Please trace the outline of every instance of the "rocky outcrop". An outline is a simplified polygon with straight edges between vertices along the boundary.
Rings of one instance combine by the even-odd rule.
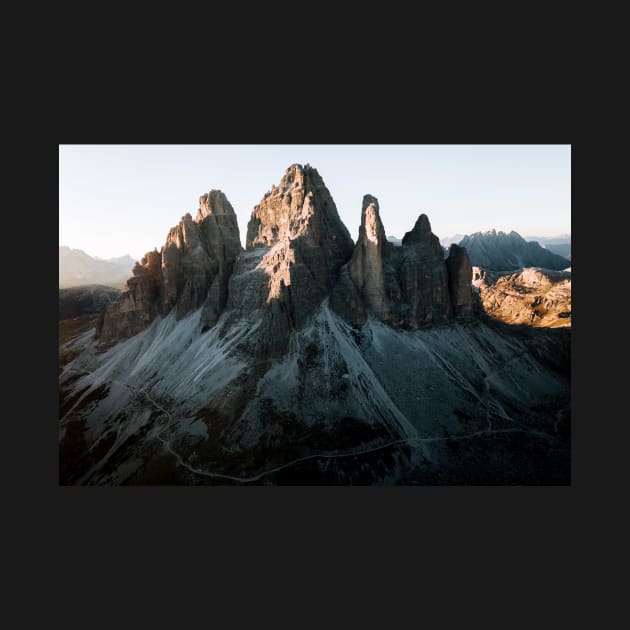
[[[378,200],[370,195],[365,195],[362,204],[362,218],[359,230],[359,237],[349,265],[350,276],[355,286],[361,295],[368,310],[376,314],[383,320],[389,319],[389,307],[386,293],[384,267],[384,261],[388,256],[392,246],[386,237],[384,228],[379,213]]]
[[[540,268],[525,268],[512,273],[502,273],[485,270],[479,267],[473,267],[473,284],[477,291],[485,313],[494,318],[510,324],[521,324],[536,327],[571,327],[571,270],[557,271]]]
[[[142,330],[158,315],[164,315],[175,309],[177,319],[203,306],[201,321],[202,328],[209,328],[216,322],[224,307],[227,299],[227,285],[236,258],[242,249],[240,241],[236,214],[222,191],[214,190],[200,197],[196,220],[188,212],[181,220],[179,224],[170,230],[165,244],[161,251],[150,252],[134,267],[133,274],[119,299],[104,312],[97,330],[101,342],[108,343],[136,334]]]
[[[354,325],[362,325],[369,313],[391,326],[414,329],[434,323],[446,322],[454,316],[465,317],[472,315],[471,275],[469,263],[466,271],[467,258],[460,257],[451,261],[452,276],[449,280],[449,272],[439,240],[432,232],[428,218],[425,214],[420,215],[413,229],[404,235],[400,247],[387,240],[379,212],[378,199],[367,194],[363,200],[359,237],[350,261],[341,270],[339,280],[331,297],[331,304],[335,310]]]
[[[107,307],[103,312],[97,328],[97,335],[102,343],[108,343],[137,334],[149,325],[157,313],[157,304],[159,300],[162,277],[161,272],[161,255],[158,251],[148,252],[133,268],[133,276],[127,280],[127,284],[118,299]]]
[[[223,193],[214,190],[200,197],[196,219],[187,213],[170,231],[163,249],[149,253],[136,268],[120,299],[103,313],[97,333],[105,344],[140,332],[157,316],[174,311],[177,319],[202,307],[199,324],[202,331],[212,328],[227,307],[229,324],[247,319],[258,332],[251,336],[249,352],[270,357],[286,350],[290,331],[300,329],[328,296],[334,309],[355,325],[363,325],[369,313],[391,326],[412,329],[472,315],[471,269],[465,251],[456,247],[447,262],[438,239],[432,232],[428,217],[423,213],[398,246],[389,242],[380,217],[378,199],[368,194],[363,199],[359,238],[355,246],[319,173],[312,166],[295,164],[288,168],[277,187],[273,185],[253,211],[247,229],[246,250],[242,253],[235,212]]]
[[[446,263],[448,274],[448,280],[449,292],[453,311],[456,317],[471,317],[473,314],[473,295],[471,290],[472,274],[472,267],[466,249],[452,243],[449,250],[449,254]]]
[[[353,242],[337,211],[336,205],[317,170],[308,165],[295,164],[287,169],[278,187],[274,186],[254,209],[247,230],[246,252],[240,257],[230,281],[228,305],[235,319],[246,318],[261,320],[260,331],[256,338],[256,353],[273,354],[283,350],[288,342],[288,332],[302,326],[329,293],[337,279],[339,269],[352,255]]]
[[[460,241],[459,245],[467,250],[472,265],[495,271],[507,271],[527,267],[540,267],[552,270],[562,270],[568,266],[567,259],[554,253],[542,247],[535,241],[526,241],[517,232],[512,231],[508,234],[501,231],[492,230],[484,233],[479,232],[466,236]]]

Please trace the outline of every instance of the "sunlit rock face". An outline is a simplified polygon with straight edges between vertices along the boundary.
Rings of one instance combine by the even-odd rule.
[[[317,170],[308,165],[295,164],[287,169],[278,186],[274,186],[254,209],[247,230],[246,252],[239,260],[230,281],[228,306],[234,312],[233,317],[263,317],[262,329],[268,333],[260,335],[256,349],[258,353],[274,353],[284,350],[288,342],[288,332],[302,326],[331,290],[337,279],[339,269],[352,255],[353,242],[347,229],[340,219],[336,206],[323,180]]]
[[[475,266],[473,270],[473,285],[479,293],[479,297],[484,312],[493,318],[512,324],[554,328],[571,326],[572,307],[571,294],[571,269],[558,271],[541,268],[525,268],[509,272],[494,272]]]
[[[221,191],[213,190],[200,197],[196,219],[189,213],[185,214],[177,225],[170,230],[162,250],[147,253],[135,268],[120,298],[104,312],[98,327],[98,335],[102,343],[110,343],[136,334],[148,326],[155,317],[175,310],[177,319],[203,306],[201,326],[206,329],[215,324],[227,301],[227,285],[237,256],[242,251],[236,215],[225,195]]]

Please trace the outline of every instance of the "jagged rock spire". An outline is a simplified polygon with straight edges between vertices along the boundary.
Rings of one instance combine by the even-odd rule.
[[[465,251],[454,248],[447,264],[427,216],[421,213],[412,230],[406,233],[399,248],[387,241],[377,198],[369,194],[363,197],[358,241],[355,247],[321,175],[310,165],[293,164],[254,208],[247,228],[247,251],[242,256],[236,213],[222,191],[213,189],[200,197],[195,221],[189,212],[170,230],[163,249],[149,252],[135,268],[120,299],[105,311],[97,332],[104,343],[141,332],[157,315],[166,315],[174,309],[178,318],[203,306],[199,321],[203,330],[215,325],[227,305],[233,318],[261,319],[262,323],[258,352],[271,354],[284,351],[290,330],[300,328],[328,295],[334,308],[355,324],[361,324],[369,313],[390,325],[411,328],[449,320],[453,315],[466,316],[470,313],[470,264]]]
[[[354,284],[361,294],[369,310],[374,313],[381,319],[387,319],[389,312],[385,293],[384,270],[384,255],[391,246],[387,240],[384,228],[379,214],[379,204],[377,198],[369,194],[364,196],[362,206],[361,222],[358,239],[348,266],[350,275]]]
[[[242,249],[236,215],[225,195],[221,191],[213,190],[200,197],[196,220],[187,212],[178,224],[169,231],[166,241],[160,252],[156,249],[147,253],[135,267],[124,291],[119,300],[106,309],[99,323],[97,332],[102,343],[109,343],[136,334],[148,326],[157,315],[165,315],[174,309],[178,318],[202,306],[201,324],[203,328],[213,325],[222,311],[227,299],[227,284],[236,258]]]
[[[273,186],[254,209],[248,227],[246,253],[241,259],[229,285],[229,306],[238,316],[251,317],[254,312],[264,321],[262,326],[266,333],[260,336],[260,344],[255,351],[262,354],[282,351],[288,342],[288,332],[303,325],[330,292],[337,280],[339,269],[352,255],[353,242],[347,229],[339,217],[335,203],[317,170],[308,165],[294,164],[287,169],[278,186]]]
[[[452,305],[455,316],[464,318],[472,316],[473,312],[472,277],[472,267],[466,249],[461,247],[456,244],[451,244],[449,251],[449,255],[446,260],[446,264],[448,272],[448,279],[449,291]]]
[[[423,243],[430,239],[432,235],[431,226],[427,215],[423,213],[418,218],[412,230],[405,234],[402,240],[402,245],[411,245]]]
[[[223,215],[236,216],[233,208],[224,193],[219,190],[212,190],[199,197],[199,206],[197,214],[196,221],[199,222],[209,215]]]
[[[277,187],[273,186],[254,209],[248,225],[246,244],[246,249],[250,250],[258,246],[272,246],[282,239],[294,239],[303,235],[317,241],[338,241],[340,252],[352,244],[352,240],[347,229],[339,217],[336,206],[323,180],[315,168],[308,165],[293,164],[286,171]]]
[[[411,231],[405,234],[401,247],[394,247],[387,241],[376,198],[366,194],[363,201],[359,237],[350,262],[341,269],[339,279],[331,297],[332,307],[347,320],[355,325],[362,325],[369,315],[393,326],[405,328],[414,328],[447,321],[454,316],[468,316],[472,310],[471,279],[470,265],[464,251],[455,253],[448,269],[438,238],[431,231],[430,222],[425,213],[420,215]]]

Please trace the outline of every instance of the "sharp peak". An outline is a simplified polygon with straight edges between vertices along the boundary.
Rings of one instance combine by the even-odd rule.
[[[283,239],[285,235],[292,238],[303,234],[314,226],[323,234],[329,231],[343,233],[344,240],[351,240],[348,230],[339,216],[335,203],[324,181],[315,168],[310,165],[294,163],[287,168],[278,185],[273,184],[257,205],[253,208],[247,229],[246,250],[261,245],[270,246]]]
[[[219,199],[227,201],[227,197],[224,192],[219,189],[211,189],[210,191],[202,194],[199,198],[199,202],[200,206],[203,204],[207,205],[211,201]]]
[[[287,168],[282,176],[278,185],[274,183],[268,191],[263,195],[263,200],[272,195],[280,195],[288,193],[292,193],[294,189],[304,189],[305,193],[311,193],[315,188],[326,187],[323,179],[316,168],[307,163],[304,165],[298,163],[294,163]]]
[[[292,171],[306,172],[307,171],[313,171],[317,172],[317,168],[313,167],[308,163],[306,163],[303,165],[299,163],[293,163],[286,169],[285,173]]]
[[[379,211],[379,203],[377,198],[370,194],[366,194],[363,196],[362,207],[362,211],[364,212],[370,204],[371,205],[375,205],[377,211]]]
[[[372,195],[368,194],[363,196],[362,204],[361,221],[359,232],[359,242],[367,239],[373,242],[377,242],[383,247],[388,243],[386,233],[380,215],[378,199]]]
[[[425,240],[428,236],[432,235],[431,225],[428,217],[425,213],[421,213],[415,223],[413,229],[404,235],[402,241],[403,245],[411,245]]]
[[[279,187],[272,186],[272,190],[276,190],[279,188],[287,187],[289,185],[304,185],[308,183],[315,183],[315,185],[323,184],[323,180],[316,168],[307,163],[304,165],[298,163],[294,163],[286,169],[281,179]]]
[[[380,216],[380,211],[378,199],[372,195],[367,194],[363,196],[361,216],[361,225],[365,226],[368,219],[368,212],[370,215],[370,221],[375,222],[379,227],[379,231],[382,232],[382,238],[386,238],[382,220]]]
[[[426,213],[421,213],[416,221],[412,230],[412,232],[431,232],[431,226],[430,221]]]
[[[208,192],[203,194],[199,198],[199,203],[196,221],[199,222],[209,215],[214,215],[227,214],[236,216],[233,208],[224,192],[219,189],[213,189]]]

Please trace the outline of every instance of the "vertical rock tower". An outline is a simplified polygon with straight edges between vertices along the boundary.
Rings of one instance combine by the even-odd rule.
[[[261,318],[264,334],[258,335],[257,353],[273,353],[284,350],[288,342],[287,332],[301,326],[331,291],[337,280],[339,269],[352,256],[353,242],[347,229],[340,219],[335,203],[317,170],[309,165],[294,164],[288,168],[277,187],[273,186],[254,209],[247,230],[246,251],[239,261],[230,282],[228,305],[239,317]]]
[[[156,250],[145,255],[135,267],[120,298],[106,309],[100,320],[97,333],[102,343],[110,343],[136,334],[148,326],[157,315],[164,315],[174,309],[178,318],[202,306],[202,326],[207,328],[216,322],[227,300],[227,285],[236,258],[242,250],[236,215],[225,195],[220,190],[213,190],[200,197],[196,220],[188,212],[176,226],[170,230],[165,243],[160,252]]]
[[[472,312],[471,267],[464,250],[457,252],[450,263],[445,262],[439,240],[433,233],[427,216],[421,214],[412,230],[403,237],[401,247],[387,241],[380,216],[378,200],[369,194],[363,200],[359,237],[350,261],[341,269],[339,281],[331,297],[331,304],[335,310],[354,325],[362,325],[369,314],[392,326],[413,329],[432,324],[445,322],[452,318],[468,316]]]

